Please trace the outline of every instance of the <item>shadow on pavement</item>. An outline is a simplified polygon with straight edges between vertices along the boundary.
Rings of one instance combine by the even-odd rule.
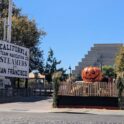
[[[51,112],[54,113],[56,113],[60,114],[58,113],[63,114],[61,113],[68,114],[87,114],[94,115],[98,115],[93,113],[80,112]]]
[[[17,97],[12,97],[0,98],[0,104],[8,103],[21,102],[35,102],[43,100],[51,100],[52,97],[44,96],[30,96],[26,97],[20,96],[15,96]]]

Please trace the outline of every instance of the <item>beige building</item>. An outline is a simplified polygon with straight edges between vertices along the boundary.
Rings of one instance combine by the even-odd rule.
[[[76,76],[81,74],[81,70],[85,67],[90,66],[98,66],[100,67],[104,65],[112,65],[112,66],[114,65],[115,57],[117,53],[118,52],[120,47],[124,45],[122,44],[94,44],[93,48],[92,46],[91,48],[85,56],[85,57],[81,59],[81,60],[72,72],[72,74]]]

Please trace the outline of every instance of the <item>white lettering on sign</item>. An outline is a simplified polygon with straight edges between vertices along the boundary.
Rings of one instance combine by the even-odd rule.
[[[29,70],[29,49],[27,48],[22,47],[14,44],[3,41],[0,40],[0,76],[14,77],[27,78],[28,78]]]

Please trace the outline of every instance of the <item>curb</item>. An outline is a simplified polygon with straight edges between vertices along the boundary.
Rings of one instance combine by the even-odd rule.
[[[70,113],[75,114],[89,114],[102,115],[123,115],[124,117],[124,110],[113,110],[99,109],[91,109],[77,110],[79,111],[72,109],[67,109],[63,110],[53,110],[52,113],[68,113],[72,114]]]
[[[74,109],[57,109],[43,110],[37,110],[25,109],[27,110],[21,109],[14,109],[2,110],[1,108],[0,112],[12,112],[27,113],[58,113],[73,114],[85,114],[100,115],[111,115],[120,116],[124,116],[124,110],[113,110],[99,109],[78,109],[80,110]]]

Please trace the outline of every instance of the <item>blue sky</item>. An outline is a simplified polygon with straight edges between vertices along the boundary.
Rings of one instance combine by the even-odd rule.
[[[76,66],[81,59],[89,51],[91,46],[92,47],[94,43],[123,43],[124,41],[124,0],[13,0],[17,7],[21,8],[22,9],[22,13],[32,19],[35,19],[38,27],[43,29],[47,32],[47,36],[41,41],[43,42],[40,47],[44,50],[45,58],[46,58],[48,50],[51,48],[54,50],[55,55],[58,60],[62,60],[61,66],[65,68],[67,70],[70,64],[73,70],[75,66]]]

